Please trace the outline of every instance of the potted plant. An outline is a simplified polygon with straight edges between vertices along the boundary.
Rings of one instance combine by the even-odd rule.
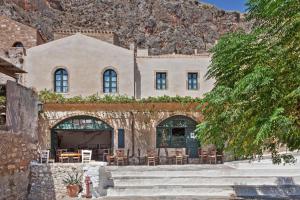
[[[80,192],[82,189],[81,181],[82,179],[82,175],[78,175],[80,174],[78,172],[74,172],[74,174],[72,174],[68,173],[68,176],[63,180],[64,184],[66,184],[67,189],[67,193],[69,196],[70,197],[77,197]]]

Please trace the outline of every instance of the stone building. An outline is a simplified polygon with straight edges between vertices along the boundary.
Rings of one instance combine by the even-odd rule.
[[[21,68],[28,72],[20,78],[20,83],[37,91],[48,90],[62,95],[66,98],[80,96],[87,97],[91,95],[106,96],[126,96],[136,99],[136,103],[126,104],[44,104],[44,113],[40,113],[38,127],[40,146],[44,149],[50,149],[54,152],[57,148],[78,149],[93,149],[96,153],[98,149],[112,149],[125,148],[132,157],[142,156],[150,149],[158,149],[162,155],[166,149],[172,151],[179,148],[184,150],[192,157],[196,157],[199,144],[196,140],[194,132],[196,126],[202,119],[201,111],[196,109],[197,104],[165,103],[140,103],[139,100],[150,97],[169,96],[178,96],[201,97],[213,88],[214,80],[207,80],[205,76],[210,60],[210,54],[178,55],[174,54],[170,55],[150,56],[147,49],[125,48],[118,46],[117,40],[113,34],[109,32],[85,30],[65,30],[54,33],[56,40],[40,45],[27,48],[22,56]],[[95,154],[94,159],[99,160],[104,159]]]
[[[0,16],[0,48],[3,49],[7,49],[13,47],[20,47],[29,48],[42,44],[46,42],[46,38],[36,29],[26,25],[22,24],[4,16]]]

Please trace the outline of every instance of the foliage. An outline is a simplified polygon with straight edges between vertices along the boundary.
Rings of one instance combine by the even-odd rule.
[[[266,151],[271,152],[274,163],[289,162],[294,159],[290,156],[279,154],[279,147],[284,145],[290,150],[300,150],[300,29],[300,0],[248,0],[249,9],[248,20],[254,21],[255,26],[250,33],[238,32],[224,36],[213,49],[212,63],[207,76],[216,80],[215,88],[201,101],[201,105],[206,105],[204,110],[205,118],[204,122],[198,125],[197,131],[199,140],[205,143],[212,143],[230,152],[234,152],[235,156],[251,158],[262,155]]]
[[[93,95],[86,97],[79,96],[68,98],[65,97],[61,94],[59,94],[46,90],[39,92],[39,97],[42,102],[47,103],[171,103],[173,102],[185,104],[186,103],[200,102],[200,98],[184,97],[177,96],[175,97],[164,96],[144,98],[140,100],[137,100],[131,97],[124,96],[118,95],[107,95],[102,97],[98,95]]]
[[[82,175],[79,175],[79,172],[75,172],[73,169],[73,174],[68,173],[68,176],[63,179],[64,184],[69,185],[77,185],[81,186],[82,185],[81,180],[82,182]]]
[[[0,96],[0,105],[5,105],[6,103],[6,97],[4,96]]]

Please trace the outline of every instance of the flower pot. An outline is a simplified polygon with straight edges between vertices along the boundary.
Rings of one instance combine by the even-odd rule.
[[[80,189],[80,186],[78,185],[68,185],[67,188],[67,192],[69,197],[77,197],[79,193]]]

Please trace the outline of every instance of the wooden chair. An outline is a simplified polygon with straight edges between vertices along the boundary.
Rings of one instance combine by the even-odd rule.
[[[200,148],[198,149],[199,163],[203,164],[205,159],[206,162],[208,159],[208,152],[203,150],[203,149]]]
[[[118,167],[120,164],[125,165],[125,158],[126,160],[125,155],[125,153],[123,149],[120,149],[116,150],[116,155],[115,160]]]
[[[74,162],[78,162],[79,164],[80,160],[81,157],[80,156],[76,156],[72,158]],[[78,153],[81,154],[81,150],[77,150]]]
[[[216,154],[217,160],[217,164],[219,160],[222,165],[224,162],[224,153],[222,152],[218,152],[217,150],[217,156]]]
[[[176,150],[175,155],[176,153],[175,158],[175,162],[177,166],[179,162],[182,166],[183,162],[183,154],[181,150]]]
[[[56,154],[58,158],[58,161],[63,163],[65,161],[69,162],[69,157],[60,156],[62,155],[60,154],[65,153],[69,151],[66,149],[57,149]]]
[[[156,158],[155,154],[156,154],[154,150],[148,150],[147,155],[147,163],[149,167],[151,165],[155,166],[156,164]]]
[[[105,161],[109,162],[108,161],[107,156],[110,155],[110,149],[103,149],[103,155],[101,156],[103,156],[102,160]]]
[[[186,154],[183,155],[183,163],[185,164],[189,164],[189,149],[186,153]]]
[[[81,150],[82,163],[87,163],[91,162],[92,154],[92,150]]]
[[[48,164],[49,163],[49,159],[50,151],[48,150],[41,150],[40,155],[40,163],[44,163]]]
[[[106,149],[108,150],[106,154],[105,152],[106,158],[107,163],[108,161],[108,165],[116,164],[115,163],[115,155],[112,155],[112,150],[110,149]]]
[[[214,164],[217,164],[217,154],[215,149],[214,149],[212,150],[211,150],[208,157],[209,157],[209,161],[211,165],[213,160]]]

